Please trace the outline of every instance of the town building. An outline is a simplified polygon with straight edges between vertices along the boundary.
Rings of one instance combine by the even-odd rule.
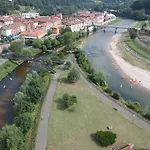
[[[0,22],[4,24],[4,25],[8,25],[13,24],[14,20],[13,22],[13,17],[9,16],[0,16]]]
[[[51,33],[55,35],[59,35],[61,30],[65,27],[62,25],[56,25],[58,26],[53,26],[51,32]]]
[[[34,29],[36,30],[22,32],[21,34],[20,34],[23,39],[34,39],[39,38],[39,39],[46,35],[47,33],[47,31],[45,30],[38,30]]]
[[[67,15],[69,16],[64,16],[62,22],[62,24],[66,26],[66,27],[70,27],[71,31],[73,32],[77,32],[81,30],[82,29],[83,29],[82,21],[78,18],[76,17],[71,16]]]
[[[39,16],[39,13],[33,13],[29,12],[31,13],[22,13],[21,17],[22,16],[24,18],[35,18]]]
[[[13,23],[15,24],[6,25],[1,28],[1,35],[7,37],[15,38],[17,36],[22,32],[26,30],[24,24],[20,23]]]

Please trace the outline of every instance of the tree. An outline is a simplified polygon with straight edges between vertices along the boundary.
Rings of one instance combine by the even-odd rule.
[[[36,104],[41,98],[42,94],[42,92],[40,88],[40,85],[38,84],[39,83],[34,80],[32,80],[29,84],[29,85],[26,90],[27,98],[28,101]]]
[[[17,41],[15,41],[11,43],[9,48],[12,53],[13,51],[13,54],[17,56],[21,56],[23,51],[23,43],[19,41],[20,42]]]
[[[65,57],[63,52],[59,52],[58,55],[58,56],[60,59],[64,59],[64,57]]]
[[[117,137],[116,134],[110,131],[97,131],[95,135],[96,135],[96,139],[100,142],[101,146],[104,147],[111,145],[115,143]]]
[[[63,33],[69,32],[73,32],[72,31],[70,27],[66,27],[63,31]]]
[[[9,50],[8,48],[3,48],[2,53],[2,54],[6,54]]]
[[[72,65],[70,61],[67,61],[64,67],[64,69],[69,70],[70,69]]]
[[[28,112],[30,112],[30,113],[34,111],[35,109],[35,105],[29,102],[22,100],[15,102],[15,110],[16,114],[20,114]]]
[[[50,58],[46,60],[45,59],[45,63],[48,65],[54,66],[53,65],[53,63],[51,59]]]
[[[111,95],[112,93],[112,89],[108,87],[108,88],[105,89],[105,92]]]
[[[99,86],[106,86],[104,75],[100,72],[94,72],[94,73],[89,75],[89,79],[94,83]]]
[[[64,43],[67,45],[71,44],[75,41],[76,37],[75,33],[69,32],[67,32],[63,34],[64,36]]]
[[[0,149],[3,150],[25,150],[25,145],[24,136],[20,129],[15,126],[17,125],[6,125],[5,128],[4,126],[0,132]]]
[[[33,42],[33,40],[32,39],[29,39],[25,40],[25,45],[28,46],[32,46]]]
[[[43,52],[46,52],[47,51],[47,47],[45,45],[41,45],[43,46],[41,47]]]
[[[44,45],[45,45],[47,49],[51,49],[52,48],[51,41],[49,39],[45,39],[44,41]]]
[[[42,40],[38,39],[34,39],[33,42],[32,46],[35,48],[42,48],[43,42]]]
[[[52,59],[50,60],[55,61],[59,60],[59,57],[56,55],[55,55],[50,58]]]
[[[130,38],[133,39],[135,39],[137,36],[137,31],[136,33],[135,29],[130,29],[129,34],[130,34]]]
[[[119,100],[120,98],[120,94],[118,92],[114,92],[112,96],[114,99]]]
[[[57,39],[52,39],[51,42],[52,47],[55,47],[61,44],[60,43]]]
[[[68,94],[64,94],[62,98],[62,99],[64,103],[67,108],[71,106],[76,103],[77,103],[77,97],[75,95],[69,96]]]
[[[144,117],[145,118],[149,120],[150,120],[150,113],[147,113],[143,115]]]
[[[30,113],[24,113],[22,114],[21,114],[15,118],[14,122],[18,128],[19,126],[24,134],[25,136],[26,134],[31,127],[33,123],[33,118]]]
[[[80,75],[78,71],[74,69],[72,69],[68,74],[67,78],[70,83],[74,83],[78,81],[80,79]]]

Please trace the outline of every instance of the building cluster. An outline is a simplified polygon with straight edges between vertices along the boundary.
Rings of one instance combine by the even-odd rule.
[[[105,11],[104,13],[98,12],[93,13],[87,12],[81,12],[74,15],[64,15],[60,14],[53,16],[40,16],[39,13],[23,13],[22,15],[14,16],[13,15],[7,16],[0,16],[0,33],[1,37],[17,38],[32,39],[37,38],[41,38],[46,35],[50,30],[51,34],[58,35],[62,29],[67,28],[65,27],[70,27],[71,31],[73,32],[77,32],[88,27],[90,27],[94,25],[95,24],[103,24],[104,22],[114,18],[116,16],[108,14]]]

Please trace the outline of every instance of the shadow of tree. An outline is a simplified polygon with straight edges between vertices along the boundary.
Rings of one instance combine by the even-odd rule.
[[[65,110],[66,108],[65,104],[63,103],[62,98],[59,98],[53,101],[57,104],[57,109],[61,110]]]
[[[75,112],[75,106],[74,105],[72,106],[67,109],[69,113],[70,112]]]
[[[68,78],[63,77],[65,78],[61,78],[60,77],[59,82],[67,84],[70,84],[67,79]]]
[[[91,133],[90,136],[91,140],[95,143],[98,145],[96,146],[100,146],[101,148],[101,146],[100,142],[96,139],[95,133]]]

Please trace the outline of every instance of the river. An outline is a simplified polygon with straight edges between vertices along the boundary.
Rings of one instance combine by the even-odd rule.
[[[19,88],[24,81],[27,74],[28,73],[29,73],[33,70],[37,70],[37,66],[33,64],[25,62],[19,66],[11,73],[5,78],[0,82],[0,128],[4,126],[6,124],[12,124],[15,114],[14,109],[14,105],[13,101],[12,101],[16,92],[18,92]],[[12,78],[12,80],[9,79]]]
[[[109,52],[110,49],[109,44],[114,34],[115,29],[113,29],[109,28],[111,29],[106,29],[106,32],[103,32],[102,28],[95,33],[90,35],[84,45],[83,50],[85,51],[88,58],[91,62],[94,68],[98,71],[99,71],[103,72],[106,78],[107,84],[108,82],[109,87],[113,89],[113,91],[116,91],[120,93],[122,97],[133,102],[137,101],[138,102],[140,103],[143,108],[144,108],[147,106],[149,106],[149,111],[150,109],[150,92],[138,85],[134,86],[131,90],[129,81],[121,79],[121,78],[125,76],[122,70],[117,67],[119,69],[117,70],[115,69],[112,63],[116,64]],[[128,27],[130,26],[134,23],[136,23],[132,20],[124,19],[123,20],[113,25],[124,26]],[[121,33],[125,30],[121,29],[117,29],[117,33],[115,34]],[[96,55],[94,56],[88,55],[92,52],[92,53],[96,53]],[[123,86],[123,88],[120,88],[120,84],[124,85]]]

